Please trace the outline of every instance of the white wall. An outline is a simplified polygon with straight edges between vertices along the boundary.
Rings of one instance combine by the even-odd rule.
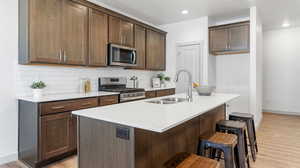
[[[256,7],[252,7],[250,10],[250,102],[250,113],[254,114],[257,126],[260,122],[262,118],[262,85],[263,61],[263,40],[262,23],[260,18],[259,13]]]
[[[229,113],[234,112],[238,112],[249,113],[249,84],[250,58],[250,54],[239,54],[235,55],[230,55],[216,56],[216,84],[217,92],[226,93],[231,93],[238,94],[241,96],[235,100],[230,102],[227,110]]]
[[[277,112],[291,114],[289,113],[294,113],[300,115],[300,102],[299,104],[300,90],[299,88],[300,80],[299,76],[300,72],[300,68],[299,64],[300,60],[300,46],[299,48],[300,40],[300,26],[295,28],[291,28],[275,30],[272,30],[264,32],[264,96],[263,107],[265,111]]]
[[[15,160],[17,157],[17,131],[18,127],[17,120],[18,122],[17,111],[17,102],[15,99],[15,69],[16,59],[18,55],[18,7],[18,0],[11,0],[7,1],[1,1],[0,8],[0,18],[1,22],[0,31],[0,55],[1,59],[0,64],[0,74],[1,78],[0,91],[0,164],[9,161]]]
[[[208,62],[208,17],[203,17],[197,19],[180,22],[171,24],[163,25],[161,26],[164,30],[168,32],[167,37],[167,47],[166,45],[167,53],[167,73],[171,76],[175,76],[176,72],[176,47],[178,43],[193,42],[201,42],[202,48],[202,55],[204,59],[203,62]],[[209,64],[205,64],[205,67],[202,67],[203,76],[201,81],[204,83],[208,83],[208,70],[209,72],[207,65]]]

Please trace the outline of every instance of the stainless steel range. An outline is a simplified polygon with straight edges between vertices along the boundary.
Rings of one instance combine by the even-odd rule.
[[[119,92],[120,94],[119,101],[122,102],[126,102],[134,100],[144,99],[146,97],[145,94],[145,90],[141,88],[128,88],[126,87],[127,83],[127,78],[123,77],[111,78],[105,77],[107,78],[99,78],[99,91],[115,92]]]

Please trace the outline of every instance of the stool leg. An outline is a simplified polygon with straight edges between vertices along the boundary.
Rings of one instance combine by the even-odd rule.
[[[234,168],[234,153],[232,148],[230,147],[228,147],[223,150],[224,152],[225,168]]]
[[[249,120],[248,119],[247,124],[248,138],[250,143],[250,147],[253,161],[256,161],[256,152],[255,148],[254,135],[252,126],[252,122]]]
[[[256,136],[256,132],[254,120],[252,120],[252,124],[254,136],[255,146],[257,154],[258,152],[258,148]]]
[[[247,141],[246,130],[244,132],[244,141],[245,147],[244,145],[245,150],[245,154],[247,162],[247,168],[250,168],[250,161],[249,156],[248,145]]]
[[[200,156],[204,156],[205,158],[205,148],[206,144],[205,146],[205,141],[200,141],[200,147],[199,154]]]
[[[240,165],[239,157],[236,156],[239,156],[239,152],[238,147],[235,147],[234,150],[235,158],[234,156],[236,168],[241,168]]]
[[[237,151],[237,155],[236,156],[238,159],[238,163],[239,163],[238,167],[241,168],[245,168],[245,155],[246,157],[245,150],[244,138],[245,134],[244,136],[244,131],[242,130],[240,130],[238,134],[239,134],[238,137]]]

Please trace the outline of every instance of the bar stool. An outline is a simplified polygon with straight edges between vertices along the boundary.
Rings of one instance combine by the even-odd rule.
[[[234,151],[235,147],[236,149],[237,143],[237,136],[233,134],[231,134],[216,132],[212,137],[207,140],[201,140],[201,143],[199,153],[201,156],[205,156],[206,150],[210,148],[211,149],[219,151],[222,151],[224,155],[225,164],[225,168],[234,168],[234,158],[235,160]],[[215,156],[212,156],[210,155],[211,158],[215,158]]]
[[[184,153],[181,153],[177,154],[164,164],[164,167],[167,168],[219,168],[219,164],[217,161],[207,158],[199,156],[194,154]]]
[[[229,120],[240,121],[242,121],[246,123],[247,127],[248,138],[250,145],[251,152],[253,161],[256,161],[256,153],[258,152],[258,148],[256,136],[256,133],[254,121],[254,116],[252,114],[242,113],[233,113],[229,115]]]
[[[231,133],[237,135],[238,139],[238,141],[237,148],[235,148],[235,152],[237,164],[239,168],[244,168],[246,167],[245,165],[247,161],[247,167],[250,168],[250,161],[248,151],[247,141],[246,132],[247,127],[245,123],[246,122],[234,121],[228,120],[224,120],[219,122],[218,122],[216,126],[216,130],[219,132]]]

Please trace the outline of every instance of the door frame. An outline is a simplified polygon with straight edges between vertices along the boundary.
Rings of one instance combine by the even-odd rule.
[[[176,55],[178,52],[178,48],[181,47],[190,46],[199,45],[200,47],[200,60],[199,58],[200,64],[200,82],[205,84],[206,82],[207,84],[207,71],[206,69],[208,65],[207,61],[205,60],[208,60],[203,57],[205,57],[204,48],[204,41],[191,41],[187,42],[176,42]],[[176,70],[177,72],[177,69]]]

